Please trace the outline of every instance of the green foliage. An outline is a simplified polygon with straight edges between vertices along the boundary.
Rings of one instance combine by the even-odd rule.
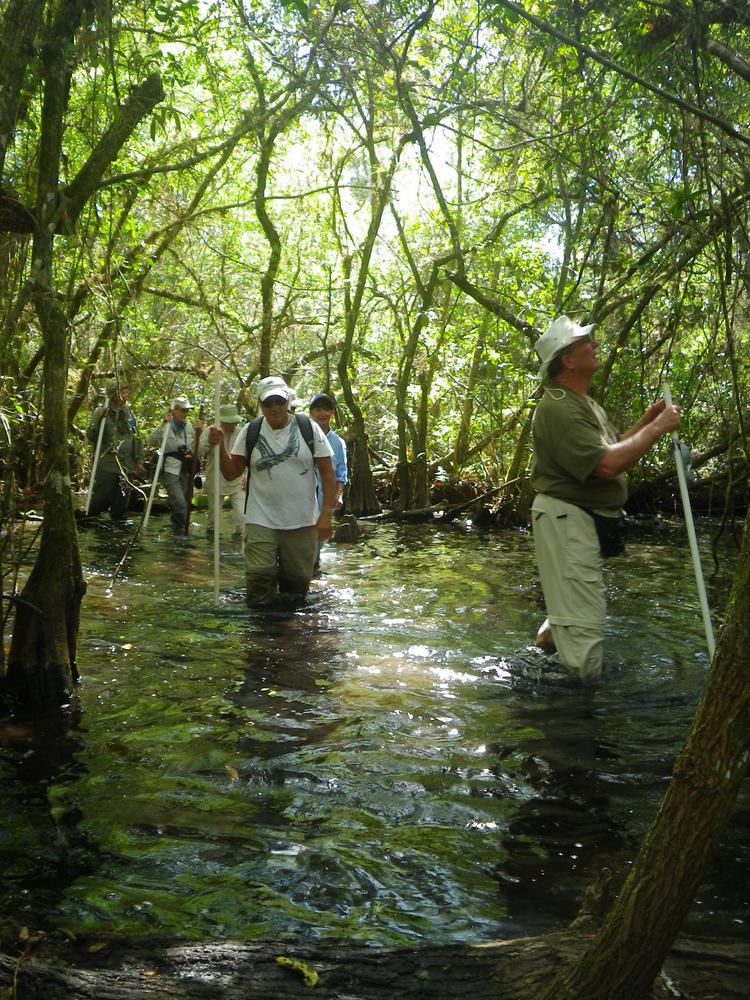
[[[178,391],[211,402],[213,361],[219,358],[224,374],[223,398],[249,405],[248,386],[260,372],[261,286],[271,254],[259,213],[264,210],[279,234],[280,254],[272,279],[271,368],[289,374],[303,397],[323,386],[338,390],[336,370],[347,321],[347,298],[362,286],[349,372],[375,448],[383,456],[426,454],[433,465],[445,464],[461,434],[468,436],[466,454],[452,471],[488,479],[506,475],[534,389],[535,358],[526,324],[541,330],[558,312],[600,318],[602,342],[614,352],[604,380],[605,401],[627,425],[670,373],[698,447],[712,443],[717,419],[732,426],[747,409],[746,184],[740,147],[718,128],[663,100],[498,2],[474,8],[448,2],[430,12],[409,0],[358,8],[297,2],[206,4],[166,1],[145,7],[122,1],[79,31],[64,141],[64,185],[73,179],[133,88],[158,69],[167,95],[127,143],[69,239],[58,240],[57,280],[71,319],[71,388],[88,397],[75,416],[82,427],[91,393],[120,368],[135,372],[135,410],[145,427],[157,422],[165,400]],[[649,3],[579,5],[538,3],[537,16],[639,76],[734,123],[749,85],[706,51],[707,35],[741,48],[750,42],[745,24],[692,24],[692,14]],[[0,356],[3,413],[13,413],[13,391],[37,391],[39,333],[23,298],[31,264],[27,238],[12,236],[0,288],[5,319]],[[43,76],[40,65],[28,66],[21,109],[5,163],[4,180],[26,204],[33,205]],[[502,305],[511,320],[495,315],[449,283],[453,271]],[[271,149],[267,179],[259,203],[256,172],[262,143]],[[479,443],[507,421],[489,468]],[[422,294],[437,259],[441,273],[430,303]],[[389,183],[388,205],[379,223],[374,208]]]

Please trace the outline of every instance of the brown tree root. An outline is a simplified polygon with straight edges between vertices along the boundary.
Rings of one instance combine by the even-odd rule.
[[[18,956],[0,954],[0,989],[7,990],[16,978],[16,1000],[185,1000],[212,998],[227,1000],[301,997],[364,1000],[435,998],[475,1000],[534,1000],[565,963],[574,959],[588,939],[579,932],[568,930],[537,937],[469,945],[370,948],[341,946],[331,942],[303,943],[272,941],[250,942],[173,943],[152,940],[73,943],[47,936],[19,965]],[[750,943],[742,940],[680,938],[672,950],[652,996],[700,1000],[745,998],[750,977]],[[297,960],[306,967],[295,969],[277,963],[278,956]],[[304,983],[305,968],[318,974],[314,988]]]

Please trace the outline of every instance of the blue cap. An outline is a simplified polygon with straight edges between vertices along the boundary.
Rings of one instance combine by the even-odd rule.
[[[332,397],[325,393],[316,393],[311,399],[308,405],[309,410],[317,407],[334,410],[336,408],[335,403]]]

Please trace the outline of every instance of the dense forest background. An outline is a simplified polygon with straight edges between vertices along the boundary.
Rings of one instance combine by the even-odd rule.
[[[38,545],[20,520],[0,534],[0,576],[15,616],[2,693],[36,708],[65,703],[75,689],[78,622],[85,588],[75,528],[73,491],[85,484],[88,458],[83,429],[105,383],[116,376],[130,383],[135,413],[145,431],[159,423],[166,401],[179,392],[212,406],[214,365],[222,371],[222,400],[253,411],[253,382],[269,373],[284,373],[302,397],[325,388],[334,392],[351,454],[350,511],[374,514],[384,501],[402,511],[429,508],[436,483],[492,490],[505,483],[499,519],[524,520],[530,421],[538,391],[534,339],[559,312],[599,325],[602,363],[595,392],[618,423],[628,427],[669,379],[701,481],[718,515],[747,502],[748,343],[750,2],[635,2],[427,2],[264,0],[0,0],[0,513],[7,526],[22,504],[44,510]],[[672,940],[747,770],[748,670],[748,538],[696,725],[656,824],[597,945],[562,988],[554,983],[549,997],[643,996]],[[671,465],[665,443],[638,466],[632,486],[664,483]]]
[[[15,617],[7,680],[27,701],[53,703],[72,691],[83,579],[75,527],[73,491],[85,485],[89,459],[83,429],[109,378],[126,380],[143,430],[159,423],[167,401],[177,393],[211,404],[216,365],[222,374],[221,399],[254,411],[253,383],[270,372],[284,374],[302,397],[322,389],[335,392],[351,458],[346,509],[357,514],[428,509],[437,492],[470,482],[469,494],[498,493],[493,515],[499,523],[523,522],[527,511],[530,420],[539,389],[533,341],[558,313],[598,324],[603,361],[595,391],[618,423],[628,427],[670,379],[712,514],[747,502],[748,335],[746,286],[750,278],[746,113],[750,64],[744,54],[750,4],[562,3],[305,3],[184,0],[143,5],[107,0],[5,0],[0,17],[0,330],[0,404],[3,520],[12,520],[19,502],[45,512],[36,561],[17,600],[18,568],[29,555],[26,537],[6,534],[0,547],[4,593],[11,593]],[[666,443],[641,464],[634,476],[675,496]]]
[[[159,2],[146,5],[97,0],[9,0],[2,5],[0,256],[0,391],[5,458],[28,489],[45,479],[42,438],[44,332],[38,224],[46,211],[55,240],[47,279],[65,329],[65,410],[79,478],[89,409],[107,378],[122,373],[133,382],[134,409],[144,429],[157,424],[165,402],[177,391],[210,403],[214,361],[223,367],[223,398],[250,407],[252,380],[270,372],[285,373],[302,396],[327,387],[340,397],[340,417],[354,450],[352,510],[376,510],[369,469],[388,470],[389,500],[401,508],[427,507],[435,480],[469,478],[493,486],[523,474],[528,464],[528,426],[537,388],[532,341],[560,311],[599,324],[604,363],[596,392],[624,427],[659,393],[665,375],[683,406],[684,434],[698,453],[696,467],[724,487],[746,471],[742,434],[748,411],[747,284],[750,279],[746,118],[749,67],[742,53],[750,5],[661,3],[450,3]],[[666,451],[656,452],[636,475],[653,475],[667,460]],[[524,502],[518,489],[505,498],[514,513]],[[56,112],[60,131],[51,137],[50,116]]]

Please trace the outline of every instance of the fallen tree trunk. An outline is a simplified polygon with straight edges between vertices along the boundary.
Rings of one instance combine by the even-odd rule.
[[[237,1000],[304,996],[342,1000],[381,1000],[397,995],[401,998],[455,998],[461,996],[499,1000],[535,1000],[563,964],[571,962],[588,942],[588,934],[569,929],[539,937],[478,944],[387,948],[347,947],[328,942],[298,944],[280,941],[239,943],[219,942],[199,944],[140,941],[72,943],[52,936],[42,940],[25,959],[0,954],[0,989],[9,988],[17,972],[16,997],[20,1000],[183,1000],[214,998]],[[681,938],[670,954],[652,995],[657,999],[680,996],[701,1000],[719,996],[724,1000],[746,998],[750,966],[750,942]],[[303,974],[308,969],[319,976],[313,992],[305,983]],[[296,969],[277,963],[279,956],[304,964]]]

